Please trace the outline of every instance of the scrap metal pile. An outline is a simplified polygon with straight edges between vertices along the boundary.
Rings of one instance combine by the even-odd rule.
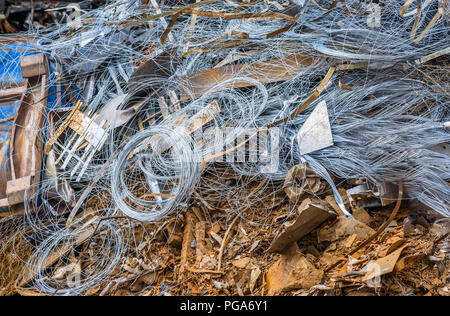
[[[450,170],[449,17],[448,0],[351,1],[287,0],[208,0],[184,1],[130,0],[96,1],[68,12],[66,7],[37,7],[33,1],[23,33],[1,37],[0,150],[0,293],[30,295],[262,295],[286,294],[329,295],[372,294],[411,295],[449,295]],[[39,11],[53,16],[46,21]]]

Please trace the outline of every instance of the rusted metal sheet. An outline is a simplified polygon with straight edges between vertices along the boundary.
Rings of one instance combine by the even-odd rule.
[[[257,80],[263,84],[272,83],[286,80],[297,76],[299,71],[314,64],[314,59],[307,55],[301,54],[296,54],[281,58],[267,61],[254,63],[249,65],[243,64],[229,65],[211,69],[197,73],[182,79],[182,87],[180,99],[183,101],[188,99],[191,95],[196,97],[200,96],[221,83],[234,78],[245,77]],[[218,87],[216,91],[220,91],[230,88],[241,88],[251,86],[250,82],[237,80],[227,86]]]
[[[299,146],[301,155],[305,155],[334,145],[330,121],[329,122],[329,118],[326,101],[323,101],[317,105],[315,109],[310,116],[306,121],[300,130],[297,136]]]
[[[46,56],[43,54],[37,54],[33,55],[26,56],[22,59],[21,64],[21,69],[23,77],[26,78],[39,77],[37,76],[45,75],[48,71],[48,64]]]
[[[269,249],[269,252],[281,252],[290,244],[299,240],[308,234],[324,222],[336,216],[325,207],[309,199],[305,199],[302,203],[299,208],[297,213],[298,215],[294,222],[283,231],[277,239],[272,244]]]

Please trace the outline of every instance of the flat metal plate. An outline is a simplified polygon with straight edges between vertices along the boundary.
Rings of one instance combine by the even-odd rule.
[[[328,114],[326,102],[324,101],[319,103],[315,109],[306,121],[300,130],[297,136],[298,142],[300,149],[300,154],[305,155],[334,145],[332,134],[331,127]]]

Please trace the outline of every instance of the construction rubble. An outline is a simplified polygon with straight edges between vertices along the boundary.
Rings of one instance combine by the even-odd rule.
[[[0,295],[177,296],[450,296],[450,65],[450,3],[445,0],[350,1],[346,0],[191,0],[28,1],[0,0],[0,273]]]

